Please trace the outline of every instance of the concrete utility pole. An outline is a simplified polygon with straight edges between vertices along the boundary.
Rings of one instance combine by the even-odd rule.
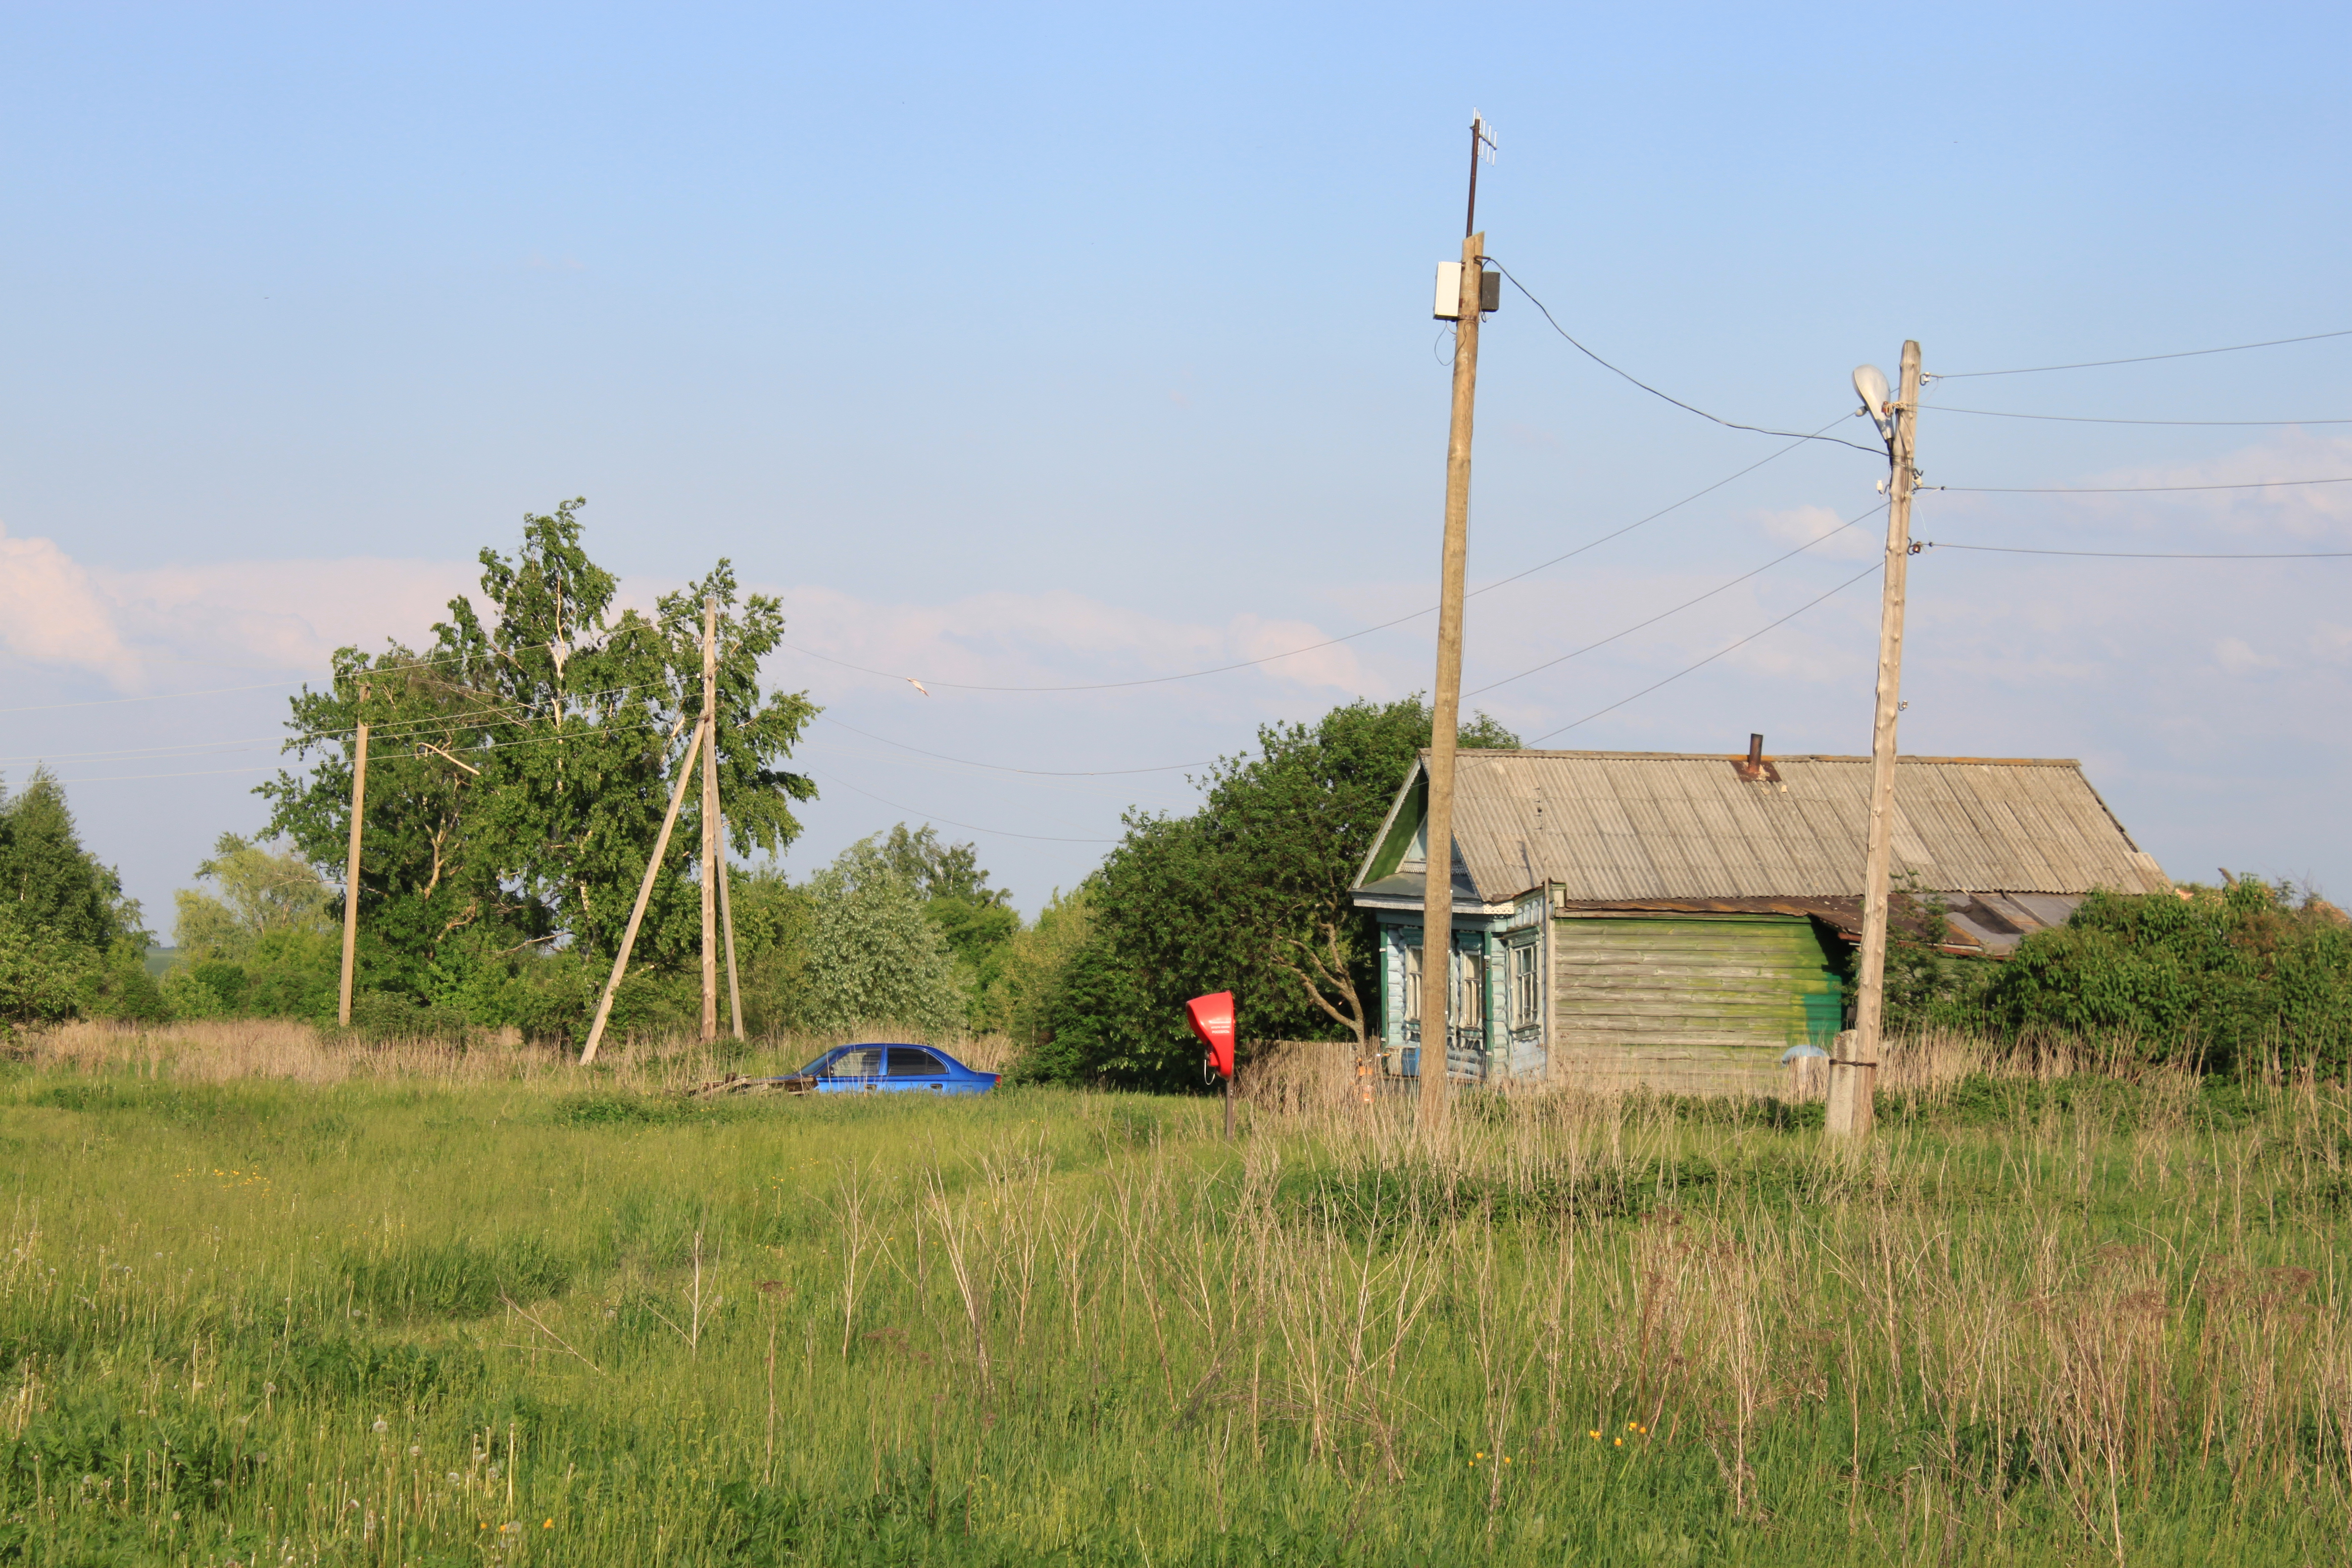
[[[357,721],[354,755],[339,997],[339,1026],[348,1028],[352,1023],[357,913],[360,885],[365,781],[370,726],[363,718]],[[358,691],[362,712],[371,689],[363,682]]]
[[[1475,116],[1471,130],[1470,194],[1460,268],[1442,564],[1442,586],[1425,821],[1426,858],[1421,999],[1420,1104],[1423,1125],[1434,1128],[1447,1115],[1449,1012],[1452,974],[1452,811],[1458,731],[1468,502],[1480,315],[1484,294],[1483,235],[1475,230],[1476,170],[1481,153],[1493,142],[1484,121]]]
[[[1864,885],[1864,928],[1855,1027],[1831,1063],[1826,1126],[1832,1135],[1864,1138],[1873,1130],[1874,1072],[1880,1060],[1903,637],[1911,499],[1916,479],[1915,438],[1920,377],[1920,347],[1914,340],[1904,344],[1897,395],[1890,409],[1871,409],[1874,419],[1892,415],[1890,500],[1885,551]]]
[[[719,848],[719,788],[716,758],[716,665],[717,599],[706,597],[702,656],[703,723],[700,899],[701,1039],[709,1043],[718,1037],[717,950],[714,906],[718,889]]]

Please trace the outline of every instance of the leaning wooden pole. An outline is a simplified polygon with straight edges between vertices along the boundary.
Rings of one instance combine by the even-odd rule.
[[[357,908],[359,894],[369,732],[369,724],[362,719],[357,722],[354,755],[339,997],[339,1026],[349,1028],[352,1021],[354,980]],[[370,689],[363,683],[359,691],[361,704],[365,705]]]
[[[679,766],[677,783],[593,1023],[580,1061],[583,1066],[592,1062],[596,1056],[619,984],[625,973],[653,888],[659,872],[703,739],[703,725],[695,724],[688,751]]]
[[[730,891],[730,873],[724,855],[723,819],[721,825],[721,853],[719,859],[719,900],[726,957],[730,1026],[732,1037],[739,1040],[744,1038],[744,1032]]]

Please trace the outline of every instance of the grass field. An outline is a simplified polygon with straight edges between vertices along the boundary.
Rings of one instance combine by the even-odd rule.
[[[163,1040],[85,1032],[41,1043],[0,1082],[7,1165],[0,1561],[37,1563],[2336,1563],[2352,1535],[2352,1349],[2345,1272],[2352,1102],[2336,1087],[2093,1076],[1927,1047],[1890,1073],[1880,1136],[1859,1159],[1823,1147],[1816,1108],[1538,1096],[1465,1100],[1443,1138],[1416,1133],[1408,1104],[1355,1108],[1308,1068],[1258,1086],[1237,1143],[1222,1143],[1213,1102],[1021,1090],[969,1100],[687,1101],[666,1091],[720,1064],[641,1050],[593,1075],[516,1049],[370,1051],[233,1026]]]

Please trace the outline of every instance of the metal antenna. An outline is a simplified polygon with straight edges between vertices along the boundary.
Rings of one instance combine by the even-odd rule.
[[[1475,109],[1471,132],[1472,138],[1468,207],[1465,222],[1465,238],[1475,231],[1475,206],[1477,173],[1482,149],[1486,162],[1494,162],[1497,147],[1493,128]]]

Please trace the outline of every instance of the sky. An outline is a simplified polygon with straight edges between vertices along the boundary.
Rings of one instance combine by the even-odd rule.
[[[796,878],[902,819],[967,841],[1026,911],[1085,877],[1134,811],[1185,811],[1205,763],[1252,748],[1259,727],[1431,688],[1452,333],[1428,315],[1435,263],[1459,255],[1472,110],[1497,128],[1478,204],[1488,251],[1517,279],[1482,335],[1465,658],[1467,702],[1545,746],[1681,752],[1866,752],[1871,734],[1882,455],[1725,428],[1633,385],[1570,344],[1724,421],[1874,444],[1849,377],[1920,341],[1927,370],[1914,536],[1900,743],[1906,753],[2075,757],[2137,841],[2180,879],[2245,871],[2352,897],[2352,483],[2146,490],[2352,476],[2352,336],[2084,370],[1975,374],[2192,351],[2349,330],[2343,6],[1599,7],[788,7],[25,5],[0,16],[0,780],[46,764],[160,935],[216,835],[260,831],[289,697],[341,647],[415,643],[532,513],[583,496],[589,549],[640,606],[726,559],[789,618],[767,679],[823,706],[793,761],[820,785],[783,867]],[[2290,561],[2004,553],[1957,546],[2152,554],[2310,554]]]

